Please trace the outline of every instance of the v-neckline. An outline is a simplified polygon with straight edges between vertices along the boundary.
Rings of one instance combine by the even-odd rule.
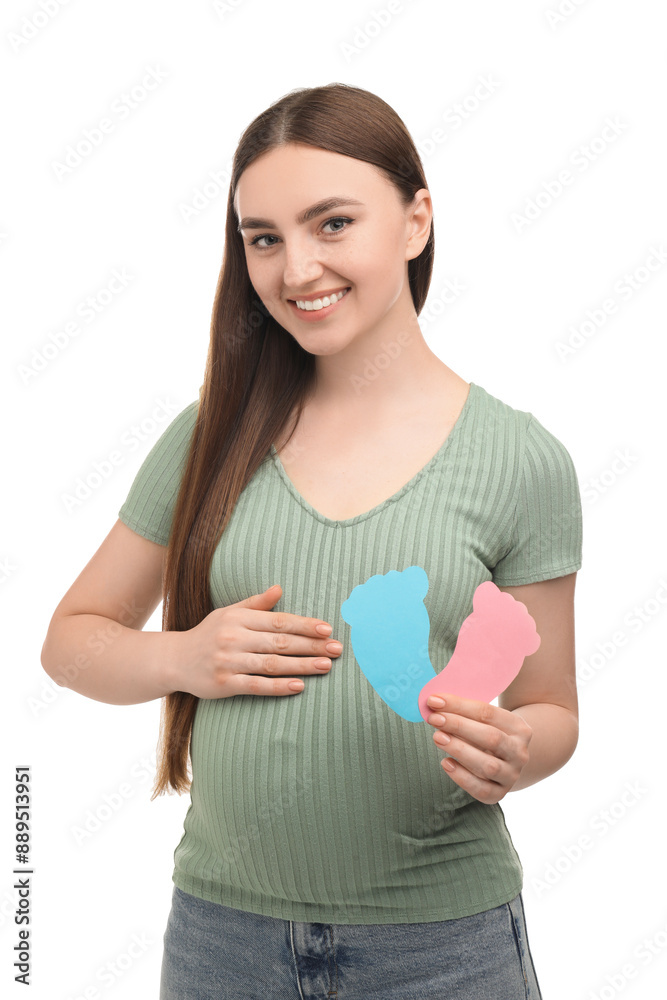
[[[334,519],[322,514],[307,501],[297,489],[287,474],[273,442],[270,447],[270,453],[275,468],[284,484],[295,500],[316,520],[333,527],[343,527],[350,526],[377,514],[394,502],[398,500],[418,483],[421,478],[434,466],[448,448],[451,442],[460,432],[461,427],[472,407],[479,386],[470,381],[467,397],[457,418],[449,433],[436,452],[418,472],[392,495],[368,510],[357,515],[343,519]]]

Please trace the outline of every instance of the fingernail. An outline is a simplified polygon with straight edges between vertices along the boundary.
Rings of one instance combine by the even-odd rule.
[[[445,706],[445,702],[444,699],[434,696],[428,697],[428,704],[436,708],[441,708]]]
[[[327,624],[321,623],[316,626],[316,630],[322,635],[326,635],[330,634],[332,630],[332,626]]]

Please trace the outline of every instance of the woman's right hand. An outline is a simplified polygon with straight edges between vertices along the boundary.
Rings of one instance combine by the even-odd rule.
[[[325,674],[332,666],[332,658],[340,655],[342,644],[331,650],[325,648],[333,641],[330,626],[318,619],[269,610],[282,596],[282,588],[276,584],[261,593],[225,607],[213,610],[200,623],[188,630],[174,633],[174,661],[171,666],[171,683],[175,690],[183,691],[204,699],[216,699],[245,694],[279,696],[294,694],[303,689],[303,683],[292,675]],[[323,624],[329,631],[329,635],[318,630]],[[289,686],[296,681],[300,686],[296,690]]]

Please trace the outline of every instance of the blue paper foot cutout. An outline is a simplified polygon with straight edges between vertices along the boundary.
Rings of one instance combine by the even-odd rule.
[[[428,654],[430,622],[423,600],[428,590],[429,582],[425,570],[416,564],[402,571],[392,570],[385,575],[377,574],[355,587],[341,606],[341,616],[351,627],[351,639],[354,655],[366,678],[386,704],[406,721],[423,722],[418,705],[419,694],[424,685],[436,675]]]

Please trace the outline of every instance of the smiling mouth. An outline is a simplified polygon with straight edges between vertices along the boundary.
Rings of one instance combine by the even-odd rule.
[[[338,301],[351,290],[349,286],[341,291],[312,300],[288,300],[296,305],[296,307],[303,311],[318,311]]]

